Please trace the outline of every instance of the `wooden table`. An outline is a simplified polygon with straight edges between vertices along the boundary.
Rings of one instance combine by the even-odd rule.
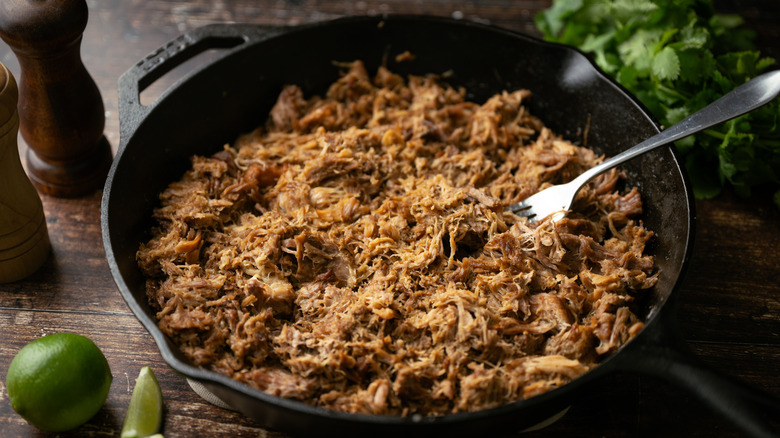
[[[164,432],[166,436],[276,436],[239,414],[207,404],[192,391],[184,379],[166,367],[151,337],[130,312],[114,284],[104,256],[99,222],[100,192],[78,199],[42,198],[53,248],[51,257],[40,271],[21,282],[0,285],[0,429],[2,436],[43,436],[12,411],[3,381],[12,357],[27,342],[44,335],[67,330],[91,337],[106,354],[115,377],[105,407],[88,423],[76,431],[59,436],[118,436],[139,368],[151,365],[161,382],[166,405]],[[765,193],[748,200],[727,193],[717,199],[697,202],[698,224],[695,252],[680,295],[679,321],[682,335],[699,357],[710,366],[780,396],[780,213]],[[247,22],[271,26],[302,24],[352,14],[397,13],[421,13],[474,19],[538,36],[532,18],[551,2],[543,0],[397,0],[366,0],[355,2],[331,0],[89,0],[90,20],[82,45],[83,60],[102,92],[106,110],[106,135],[115,150],[119,142],[117,104],[117,77],[131,65],[182,32],[213,22]],[[739,436],[733,427],[681,389],[647,376],[616,374],[601,382],[599,390],[585,395],[555,425],[524,436],[597,436],[620,437],[651,436]],[[740,12],[758,33],[763,52],[780,60],[778,14],[773,0],[756,1],[717,1],[718,11]],[[18,64],[7,46],[0,44],[0,60],[18,77]],[[151,87],[151,94],[162,91],[173,79],[165,78]]]

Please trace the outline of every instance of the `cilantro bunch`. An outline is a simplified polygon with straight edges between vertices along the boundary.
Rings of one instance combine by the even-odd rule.
[[[714,14],[712,0],[554,0],[552,6],[536,16],[536,25],[547,40],[575,46],[592,57],[596,64],[637,97],[663,126],[671,126],[774,64],[774,59],[762,57],[753,44],[754,34],[742,26],[742,19],[735,15]],[[780,133],[778,126],[780,115],[780,102],[776,100],[764,107],[676,143],[684,158],[696,197],[705,199],[717,196],[724,186],[731,185],[738,194],[749,197],[753,188],[768,186],[774,191],[774,202],[780,207]]]

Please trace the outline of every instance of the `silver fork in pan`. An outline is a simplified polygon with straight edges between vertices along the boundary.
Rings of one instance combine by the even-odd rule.
[[[637,156],[749,112],[770,102],[780,94],[780,69],[758,76],[734,89],[706,107],[656,135],[606,160],[581,174],[573,180],[564,184],[552,186],[506,208],[520,216],[526,216],[533,222],[554,214],[558,217],[563,217],[570,209],[575,196],[582,186],[601,173]]]

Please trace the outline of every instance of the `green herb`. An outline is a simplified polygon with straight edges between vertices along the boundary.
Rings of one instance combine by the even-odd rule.
[[[537,15],[536,24],[547,40],[575,46],[591,56],[597,65],[635,95],[663,126],[671,126],[774,64],[774,59],[762,57],[753,44],[755,35],[743,26],[741,16],[714,14],[711,0],[554,0],[551,7]],[[750,113],[675,143],[683,156],[697,198],[714,198],[724,186],[731,185],[739,195],[749,196],[752,189],[768,185],[774,192],[773,200],[780,209],[780,133],[778,126],[780,114],[780,101],[775,101]]]

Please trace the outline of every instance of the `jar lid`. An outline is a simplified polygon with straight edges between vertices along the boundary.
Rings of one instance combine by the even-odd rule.
[[[18,93],[18,89],[14,77],[2,63],[0,63],[0,126],[2,126],[9,122],[12,118],[17,117]]]

